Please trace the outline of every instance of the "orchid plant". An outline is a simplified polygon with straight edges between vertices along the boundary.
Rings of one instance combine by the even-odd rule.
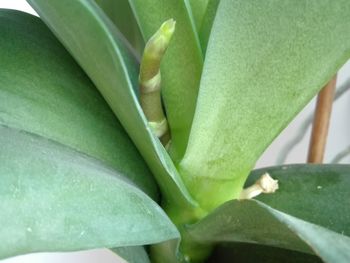
[[[11,10],[0,10],[0,225],[0,258],[41,251],[71,251],[98,248],[109,248],[130,263],[201,262],[350,262],[350,165],[285,165],[252,170],[258,158],[280,132],[335,74],[350,56],[350,1],[343,0],[102,0],[27,0],[41,18]]]

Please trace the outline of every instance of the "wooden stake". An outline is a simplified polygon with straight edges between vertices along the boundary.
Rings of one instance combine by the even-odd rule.
[[[322,163],[323,161],[328,131],[331,113],[336,83],[336,75],[319,93],[317,98],[317,102],[314,116],[313,125],[309,147],[307,163]]]

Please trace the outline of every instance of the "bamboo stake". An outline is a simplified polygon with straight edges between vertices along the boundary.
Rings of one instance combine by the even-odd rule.
[[[332,107],[334,94],[336,83],[336,75],[319,93],[317,98],[317,102],[314,116],[313,125],[310,141],[307,162],[310,163],[322,163],[323,161],[328,132],[329,125]]]

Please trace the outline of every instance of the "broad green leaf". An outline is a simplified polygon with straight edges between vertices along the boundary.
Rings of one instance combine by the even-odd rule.
[[[178,231],[159,206],[144,193],[116,172],[97,160],[51,140],[30,133],[5,126],[0,124],[0,177],[1,181],[0,188],[0,236],[1,240],[0,253],[1,258],[27,253],[43,251],[69,251],[105,247],[110,248],[122,246],[136,246],[164,241],[169,239],[178,238]]]
[[[165,107],[171,132],[172,140],[170,151],[172,158],[176,162],[182,157],[185,151],[195,109],[203,61],[201,50],[197,33],[191,20],[189,11],[184,1],[164,0],[151,0],[147,1],[141,0],[129,0],[131,6],[136,17],[145,40],[148,40],[156,31],[163,22],[171,18],[176,19],[176,29],[166,54],[162,61],[161,69],[162,79],[162,90]]]
[[[106,14],[112,21],[135,49],[140,57],[143,50],[145,44],[139,28],[130,6],[128,0],[117,0],[119,1],[111,0],[95,0],[97,4],[101,7]]]
[[[246,242],[262,244],[307,252],[306,244],[311,244],[311,248],[324,259],[334,258],[336,250],[342,246],[341,242],[345,242],[345,246],[350,250],[349,238],[340,238],[350,235],[350,227],[349,223],[350,213],[350,192],[348,188],[350,184],[350,165],[289,165],[285,166],[272,167],[255,170],[247,180],[246,186],[253,184],[261,175],[267,172],[275,179],[279,180],[279,189],[273,194],[267,195],[263,194],[257,197],[262,203],[254,201],[231,201],[220,207],[196,225],[190,228],[198,239],[201,232],[206,237],[202,237],[204,242]],[[330,244],[318,244],[320,237],[326,235],[325,242],[333,242]],[[326,251],[321,253],[317,250],[325,250],[324,246],[328,246],[329,256]],[[339,254],[347,258],[350,253],[348,254]]]
[[[221,0],[215,18],[208,45],[194,120],[186,153],[179,166],[179,170],[194,198],[207,210],[211,210],[227,200],[238,197],[248,174],[264,150],[277,135],[317,92],[321,87],[327,83],[350,56],[350,2],[346,0],[319,0],[301,1],[287,0],[283,1],[275,0],[256,1],[236,0]]]
[[[200,41],[204,55],[206,53],[208,42],[210,35],[212,27],[216,14],[218,6],[220,2],[220,0],[209,0],[208,3],[207,7],[199,32]]]
[[[286,166],[271,167],[256,170],[252,172],[247,181],[246,186],[251,185],[260,176],[266,172],[279,181],[279,188],[274,194],[257,196],[257,199],[273,208],[310,222],[327,228],[342,234],[350,236],[350,192],[349,188],[350,184],[350,165],[284,165]]]
[[[202,220],[195,224],[188,227],[188,231],[193,240],[199,243],[238,242],[255,243],[284,248],[307,253],[314,253],[327,262],[337,262],[345,263],[350,261],[350,238],[344,235],[329,230],[325,228],[299,219],[276,210],[258,201],[252,200],[248,200],[240,201],[234,200],[226,203],[215,210]]]
[[[243,243],[228,243],[224,244],[221,244],[216,247],[210,257],[205,263],[228,263],[235,262],[254,263],[258,262],[269,263],[322,263],[322,260],[317,257],[313,255],[298,252],[269,246],[253,244]]]
[[[150,263],[150,261],[147,253],[144,247],[140,246],[131,246],[127,247],[121,247],[112,249],[113,253],[114,252],[124,259],[129,263]]]
[[[175,205],[185,206],[193,202],[165,149],[153,134],[144,116],[135,92],[138,84],[138,64],[129,54],[120,38],[117,30],[93,0],[79,0],[75,1],[65,0],[56,1],[36,0],[29,0],[32,6],[68,49],[97,87],[134,142],[155,176],[165,196],[165,200]]]
[[[134,145],[104,100],[86,75],[43,23],[36,17],[16,11],[6,10],[1,10],[0,15],[0,124],[31,132],[56,141],[98,159],[132,180],[153,198],[157,200],[157,187],[150,171]]]

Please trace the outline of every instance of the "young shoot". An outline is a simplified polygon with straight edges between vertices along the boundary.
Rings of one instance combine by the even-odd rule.
[[[161,140],[164,145],[168,144],[170,138],[168,124],[163,110],[161,96],[161,78],[160,67],[161,61],[169,45],[172,36],[175,30],[175,22],[172,18],[163,23],[156,33],[152,36],[146,44],[141,61],[139,78],[140,92],[140,101],[143,111],[154,134]]]

